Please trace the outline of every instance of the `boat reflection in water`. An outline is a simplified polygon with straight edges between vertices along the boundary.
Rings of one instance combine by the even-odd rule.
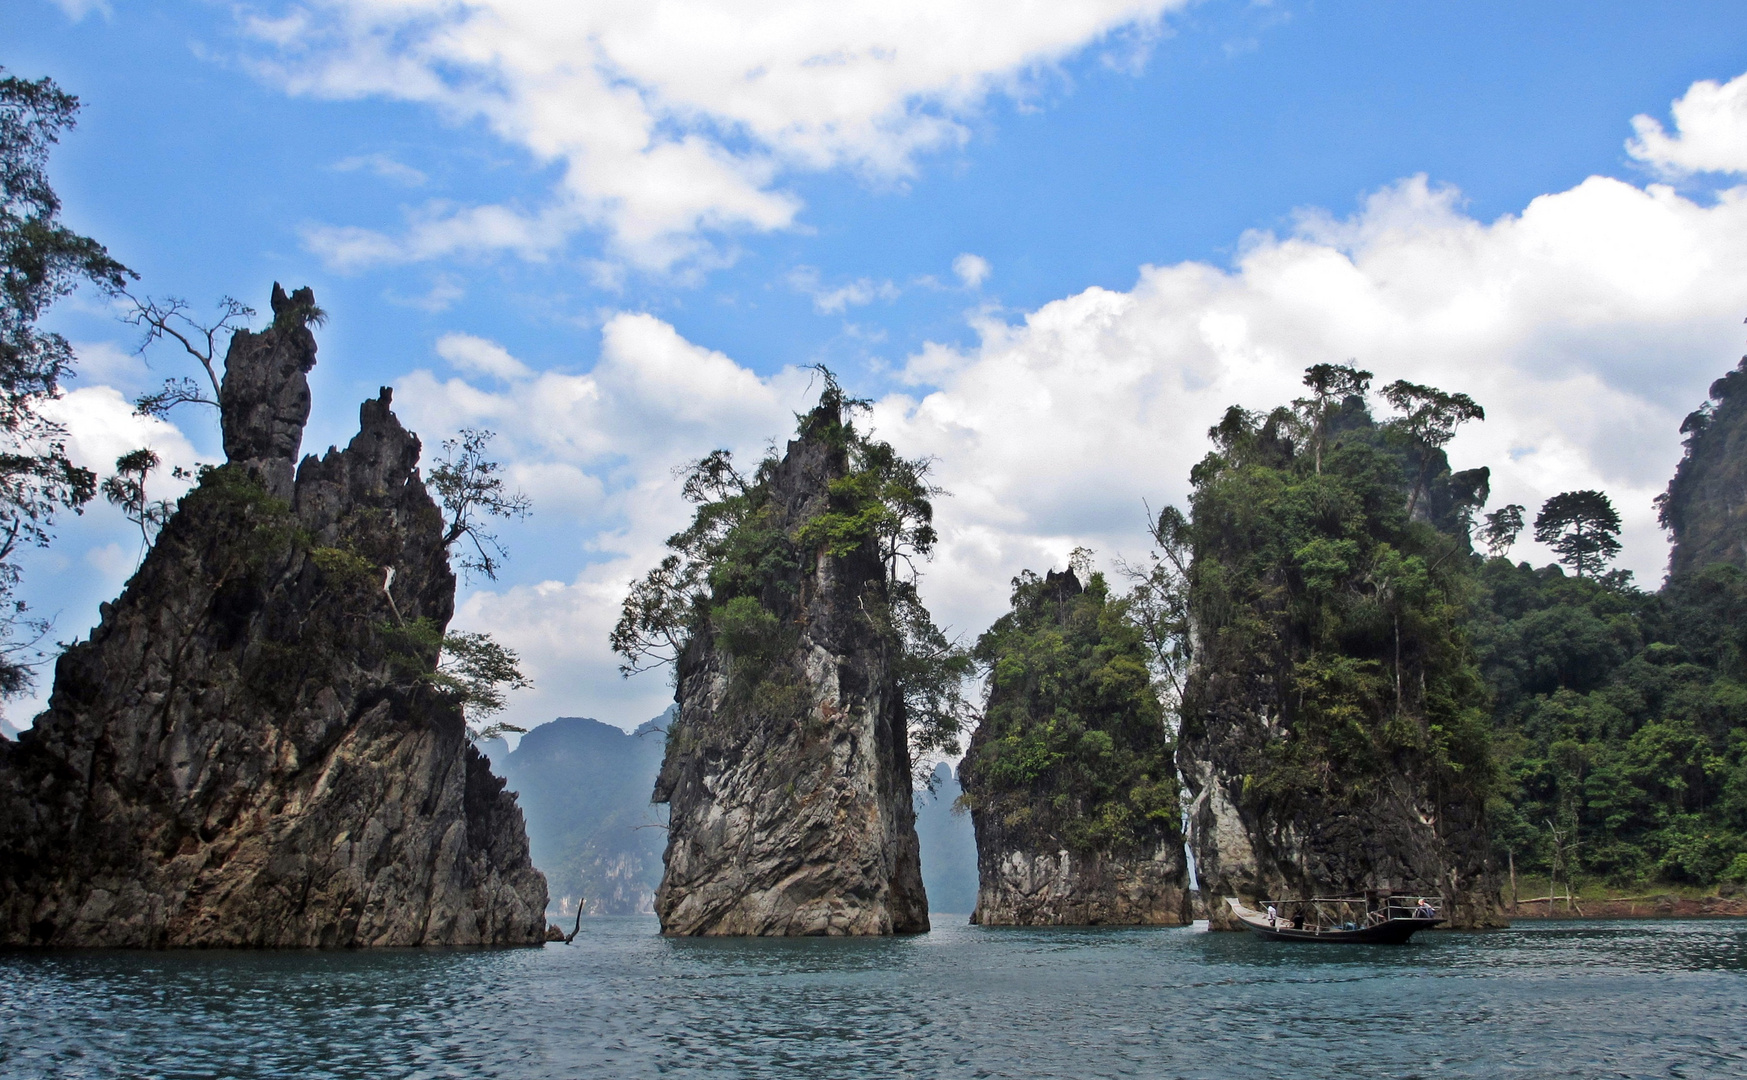
[[[1404,944],[1417,931],[1429,929],[1445,921],[1438,911],[1439,897],[1385,895],[1355,898],[1316,897],[1304,899],[1263,901],[1261,912],[1247,906],[1234,896],[1226,900],[1237,919],[1254,934],[1267,940],[1362,944]]]

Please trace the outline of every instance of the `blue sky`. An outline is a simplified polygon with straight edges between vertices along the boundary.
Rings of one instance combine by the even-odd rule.
[[[339,0],[249,4],[18,0],[0,12],[0,62],[17,75],[52,75],[87,104],[52,168],[69,219],[142,274],[141,290],[206,302],[226,292],[262,306],[270,281],[312,285],[327,311],[307,451],[348,438],[360,398],[393,383],[402,415],[433,444],[463,425],[492,427],[538,513],[506,533],[514,558],[502,582],[471,585],[459,619],[521,647],[540,687],[512,706],[512,719],[589,714],[631,727],[663,706],[659,676],[619,683],[602,640],[622,589],[684,512],[666,470],[718,443],[756,454],[808,393],[800,366],[823,361],[878,404],[875,423],[903,449],[935,454],[953,498],[941,507],[946,543],[925,588],[946,620],[973,635],[1004,605],[1007,578],[1087,544],[1106,558],[1141,554],[1139,500],[1181,499],[1209,415],[1225,404],[1281,401],[1304,364],[1352,356],[1379,372],[1475,392],[1492,418],[1456,444],[1461,464],[1493,464],[1501,497],[1528,502],[1570,486],[1605,486],[1628,517],[1626,564],[1653,583],[1666,556],[1647,501],[1674,469],[1679,418],[1741,351],[1747,114],[1747,30],[1738,3],[1263,3],[1106,0],[1061,10],[1048,5],[598,3],[484,0],[474,8]],[[68,420],[92,456],[131,438],[189,458],[216,456],[213,418],[189,412],[174,431],[121,422],[115,401],[180,368],[164,353],[150,372],[131,354],[132,333],[92,298],[75,298],[53,315],[87,357]],[[31,568],[26,592],[66,638],[83,630],[133,566],[124,523],[95,507]]]

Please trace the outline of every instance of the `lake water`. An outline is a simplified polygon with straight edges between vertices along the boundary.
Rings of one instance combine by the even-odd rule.
[[[1024,1077],[1747,1077],[1747,921],[1534,923],[1504,932],[1421,934],[1410,947],[1292,946],[1193,930],[986,930],[960,925],[956,919],[923,937],[874,940],[662,940],[650,919],[592,919],[575,945],[526,950],[350,953],[0,953],[0,1075],[8,1077],[540,1077]]]

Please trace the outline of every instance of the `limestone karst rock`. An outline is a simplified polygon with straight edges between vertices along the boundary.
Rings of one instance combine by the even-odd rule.
[[[1084,586],[1070,569],[1040,579],[1029,573],[1016,580],[1012,610],[978,641],[977,657],[990,670],[988,702],[960,769],[975,830],[979,886],[973,922],[988,925],[1184,925],[1191,916],[1171,733],[1152,682],[1139,629],[1125,617],[1123,600],[1110,598],[1101,574]]]
[[[1464,635],[1470,554],[1460,506],[1410,521],[1406,504],[1416,458],[1400,451],[1401,432],[1377,425],[1355,395],[1317,457],[1289,436],[1283,415],[1233,412],[1214,434],[1217,448],[1193,472],[1193,552],[1187,608],[1194,654],[1182,699],[1177,762],[1190,802],[1185,816],[1201,894],[1215,928],[1236,929],[1226,901],[1360,895],[1371,890],[1436,896],[1452,926],[1498,925],[1502,920],[1485,814],[1492,764],[1483,682]],[[1448,472],[1442,449],[1431,449],[1428,472]]]
[[[1658,499],[1663,524],[1673,535],[1669,574],[1678,576],[1721,562],[1747,570],[1747,356],[1735,369],[1713,383],[1709,392],[1710,401],[1687,417],[1680,430],[1686,435],[1686,452],[1665,494]]]
[[[654,902],[664,933],[672,935],[865,935],[920,932],[929,928],[919,860],[905,717],[893,665],[893,648],[868,615],[886,601],[885,567],[872,537],[841,555],[817,548],[803,562],[781,569],[757,598],[779,627],[780,650],[771,656],[735,655],[718,634],[696,632],[677,664],[677,704],[654,797],[671,805],[665,872]],[[849,472],[846,450],[829,436],[844,429],[834,400],[813,411],[762,489],[766,528],[790,537],[829,506],[829,485]]]
[[[275,324],[261,333],[239,332],[231,342],[221,396],[227,465],[204,472],[92,635],[59,658],[50,706],[16,744],[0,744],[0,943],[70,946],[177,947],[191,946],[320,947],[536,943],[545,935],[546,882],[530,862],[521,811],[468,739],[460,710],[425,678],[435,660],[435,641],[453,613],[455,584],[442,540],[441,516],[416,471],[421,447],[390,410],[390,390],[361,407],[361,430],[346,448],[294,464],[310,402],[306,374],[315,362],[308,289],[287,297],[274,286]]]

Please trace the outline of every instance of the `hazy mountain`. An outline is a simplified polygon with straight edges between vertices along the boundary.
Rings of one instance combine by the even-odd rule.
[[[662,871],[666,810],[649,802],[664,748],[665,713],[629,734],[618,727],[587,718],[565,717],[529,730],[512,753],[501,740],[484,746],[496,769],[519,794],[535,865],[547,875],[552,918],[575,914],[577,897],[584,898],[586,914],[650,914]]]
[[[917,829],[920,843],[922,872],[931,918],[936,922],[941,914],[958,914],[967,918],[975,906],[978,886],[977,862],[972,823],[968,814],[952,812],[952,807],[961,792],[960,786],[949,765],[941,763],[934,770],[934,794],[921,787],[917,792]]]
[[[668,713],[628,734],[618,727],[587,718],[561,718],[528,731],[513,752],[500,739],[483,745],[496,770],[520,796],[535,865],[547,875],[552,919],[574,915],[577,896],[583,897],[587,914],[632,914],[653,912],[653,895],[662,875],[666,808],[649,803],[661,761]],[[969,914],[976,903],[977,880],[975,847],[969,815],[951,813],[961,789],[949,765],[937,765],[935,794],[919,788],[916,802],[922,869],[931,914]]]

